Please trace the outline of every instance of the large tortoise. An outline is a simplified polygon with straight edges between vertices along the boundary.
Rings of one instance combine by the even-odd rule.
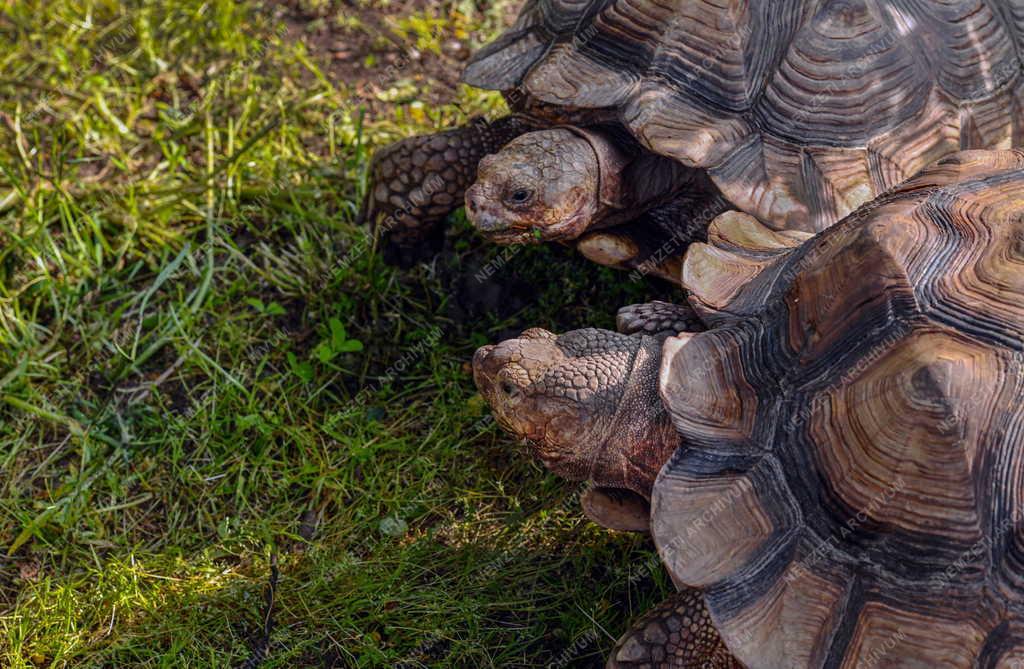
[[[1024,260],[1024,152],[970,152],[950,156],[792,250],[751,219],[711,233],[711,244],[690,247],[682,278],[708,330],[658,336],[585,329],[557,336],[539,328],[476,353],[474,378],[502,426],[532,442],[539,456],[554,473],[599,485],[583,504],[590,515],[608,526],[637,530],[647,525],[680,594],[643,620],[619,643],[609,667],[728,666],[737,660],[750,669],[816,667],[1015,668],[1024,664]]]
[[[481,120],[437,135],[407,138],[376,155],[362,217],[383,220],[381,227],[399,243],[414,244],[465,200],[469,217],[484,234],[502,243],[554,240],[575,241],[586,256],[603,263],[675,276],[680,254],[717,214],[733,206],[777,230],[820,231],[934,161],[962,149],[1014,149],[1024,144],[1024,0],[527,0],[514,27],[475,56],[462,74],[466,84],[504,91],[515,114],[489,123]]]

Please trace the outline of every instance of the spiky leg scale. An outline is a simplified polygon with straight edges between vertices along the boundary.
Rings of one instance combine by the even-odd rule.
[[[619,641],[606,666],[610,669],[743,669],[742,665],[729,652],[718,633],[705,606],[702,593],[695,589],[686,589],[677,593],[641,617]]]

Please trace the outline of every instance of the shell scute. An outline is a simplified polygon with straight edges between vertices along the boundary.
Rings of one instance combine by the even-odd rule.
[[[933,77],[912,39],[887,22],[883,11],[890,4],[859,0],[835,0],[826,3],[798,32],[754,112],[762,128],[773,135],[803,145],[862,147],[873,137],[896,128],[923,110],[932,87]]]

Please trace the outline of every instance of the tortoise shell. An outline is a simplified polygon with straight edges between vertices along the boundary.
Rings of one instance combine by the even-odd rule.
[[[820,231],[941,157],[969,148],[1007,149],[1024,145],[1024,0],[533,0],[526,3],[514,27],[475,56],[464,73],[464,81],[479,87],[501,90],[522,89],[531,99],[575,109],[609,108],[648,148],[692,166],[706,168],[723,193],[738,207],[777,229]]]
[[[704,588],[710,612],[727,645],[747,667],[1024,667],[1024,324],[1024,152],[971,152],[950,156],[794,250],[778,254],[732,297],[694,295],[714,329],[666,340],[660,378],[661,397],[685,443],[662,469],[652,492],[652,534],[675,582]]]

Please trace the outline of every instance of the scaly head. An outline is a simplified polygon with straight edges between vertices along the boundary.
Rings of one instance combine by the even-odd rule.
[[[612,141],[600,133],[564,128],[553,128],[524,134],[505,146],[500,152],[487,156],[479,163],[476,182],[466,192],[466,208],[468,216],[478,230],[493,241],[504,244],[575,239],[605,216],[609,211],[607,197],[619,193],[621,172],[626,160]]]
[[[662,338],[621,334],[597,329],[582,329],[558,336],[542,329],[531,329],[514,339],[477,350],[473,363],[475,381],[503,428],[529,441],[537,455],[552,472],[571,480],[589,480],[600,486],[630,489],[648,498],[657,472],[679,444],[679,438],[662,405],[658,390],[658,372]]]

